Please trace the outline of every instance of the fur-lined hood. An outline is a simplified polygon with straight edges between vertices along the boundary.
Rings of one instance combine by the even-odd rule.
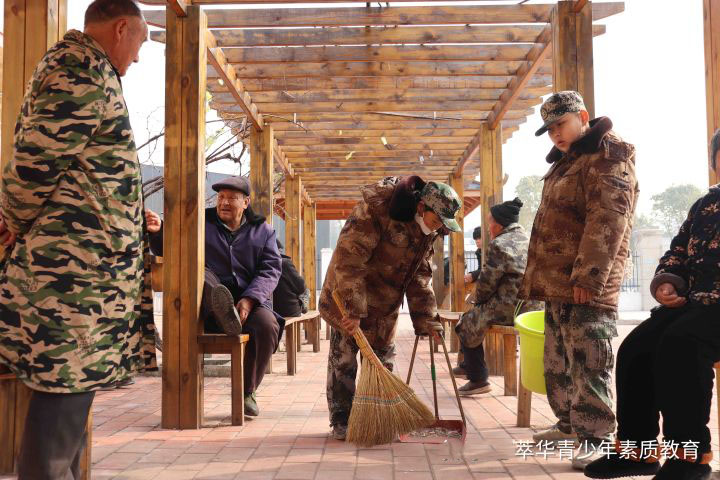
[[[603,140],[612,129],[613,124],[609,117],[599,117],[589,122],[590,128],[587,133],[572,144],[568,153],[587,154],[595,153],[601,149]],[[546,161],[551,164],[556,162],[562,158],[564,154],[557,147],[553,147],[550,152],[546,157]]]
[[[377,208],[383,205],[387,207],[390,218],[397,221],[408,222],[414,219],[419,201],[419,196],[426,183],[423,179],[418,176],[409,176],[407,177],[387,177],[376,183],[366,186],[361,189],[364,200],[372,208]]]

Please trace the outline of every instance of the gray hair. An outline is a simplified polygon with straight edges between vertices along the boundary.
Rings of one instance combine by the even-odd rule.
[[[90,4],[85,13],[85,25],[112,20],[122,16],[131,16],[143,18],[142,11],[134,0],[95,0]]]

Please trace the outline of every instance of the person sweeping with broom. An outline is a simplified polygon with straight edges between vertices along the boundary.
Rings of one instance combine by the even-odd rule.
[[[328,364],[327,396],[333,439],[345,440],[355,391],[358,345],[352,335],[360,327],[378,358],[389,371],[393,369],[395,352],[394,340],[399,310],[406,295],[416,335],[435,334],[428,324],[436,317],[436,301],[430,285],[432,274],[430,263],[435,239],[451,231],[462,231],[454,217],[461,207],[461,200],[449,185],[432,181],[426,182],[417,176],[404,177],[389,177],[361,189],[363,199],[356,206],[344,225],[328,268],[319,301],[319,310],[323,318],[333,326],[331,337]],[[342,303],[339,307],[335,299]]]

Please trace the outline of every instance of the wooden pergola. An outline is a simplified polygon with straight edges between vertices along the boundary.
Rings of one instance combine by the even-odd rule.
[[[583,0],[545,4],[296,8],[263,8],[262,3],[292,3],[266,0],[144,0],[145,4],[166,5],[166,11],[147,11],[148,22],[165,28],[152,38],[166,43],[166,86],[164,298],[164,335],[162,427],[169,428],[199,428],[202,416],[202,368],[196,340],[204,263],[205,135],[206,91],[212,92],[212,105],[231,126],[253,125],[249,139],[253,208],[270,218],[275,205],[283,205],[288,253],[301,268],[312,291],[315,286],[315,220],[345,218],[359,197],[359,187],[386,175],[413,174],[450,183],[465,200],[465,213],[480,205],[486,219],[490,205],[502,200],[502,146],[541,102],[541,97],[551,91],[574,89],[583,93],[592,116],[594,108],[592,37],[604,33],[604,26],[592,23],[623,11],[623,3],[593,3]],[[14,125],[27,82],[40,57],[65,33],[67,0],[5,0],[2,115],[2,159],[11,158]],[[704,0],[708,136],[720,126],[720,0]],[[463,301],[463,235],[451,235],[452,306],[459,309]],[[0,420],[0,445],[12,444],[20,416],[12,406]],[[284,175],[284,193],[273,199],[273,177]],[[436,282],[442,282],[442,246],[436,256]],[[7,472],[13,457],[0,455],[0,469]],[[464,189],[480,173],[480,191]],[[230,5],[253,5],[251,9],[230,9]]]

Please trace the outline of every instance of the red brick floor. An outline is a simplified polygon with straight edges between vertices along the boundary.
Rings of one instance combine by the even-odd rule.
[[[160,429],[160,378],[140,376],[132,387],[98,394],[94,405],[93,462],[93,479],[192,479],[292,480],[313,479],[344,480],[447,480],[523,479],[532,480],[585,478],[582,474],[571,469],[568,461],[552,456],[547,460],[537,457],[523,459],[517,455],[513,440],[529,440],[533,430],[515,427],[516,398],[503,396],[502,377],[492,377],[493,390],[491,394],[462,399],[468,421],[468,434],[464,445],[455,440],[439,445],[397,443],[365,449],[330,439],[325,394],[325,380],[328,342],[323,340],[321,353],[314,354],[307,344],[298,357],[298,375],[286,377],[284,353],[278,353],[274,360],[277,373],[268,375],[257,392],[261,415],[242,427],[230,426],[229,378],[205,378],[205,429],[180,431]],[[436,356],[440,380],[439,401],[441,418],[460,419],[443,357]],[[430,357],[426,347],[418,356],[411,385],[431,406],[432,391],[429,368]],[[408,318],[403,318],[398,333],[397,373],[407,373],[413,338]],[[536,429],[554,423],[554,418],[544,397],[534,394],[531,422]],[[717,438],[717,417],[713,401],[712,435]],[[627,334],[632,327],[621,327],[621,337]]]

